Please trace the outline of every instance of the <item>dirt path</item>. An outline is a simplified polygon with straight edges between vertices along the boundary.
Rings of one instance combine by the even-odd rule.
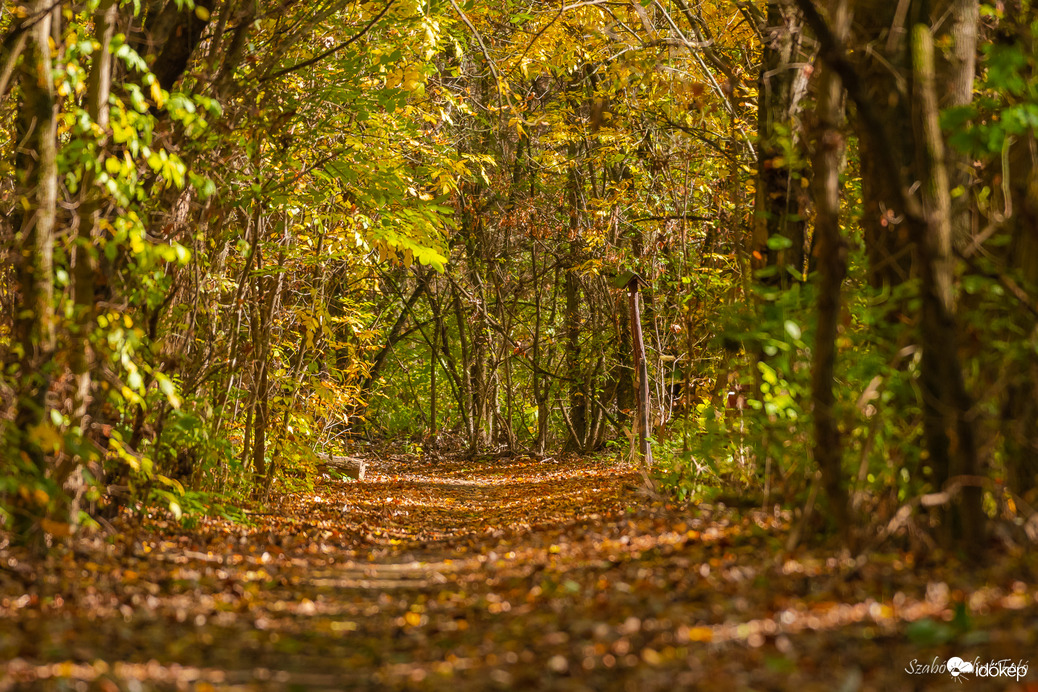
[[[403,457],[376,463],[364,483],[328,480],[311,492],[292,495],[250,529],[213,521],[190,531],[159,526],[121,542],[85,541],[40,569],[31,569],[8,551],[0,558],[0,689],[148,690],[153,689],[338,689],[777,690],[957,689],[961,678],[921,671],[934,657],[1038,662],[1038,595],[1032,556],[1011,555],[971,577],[946,556],[921,561],[908,554],[882,553],[863,560],[817,552],[783,553],[786,519],[753,511],[737,515],[705,506],[680,512],[648,505],[631,470],[589,460],[471,462]],[[1021,689],[1038,678],[1031,670],[1023,682],[966,675],[971,689]]]

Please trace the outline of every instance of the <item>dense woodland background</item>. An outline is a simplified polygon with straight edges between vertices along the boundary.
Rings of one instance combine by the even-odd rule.
[[[498,1],[30,0],[4,3],[0,15],[0,244],[0,325],[3,525],[13,541],[41,546],[139,501],[159,503],[179,515],[231,510],[240,499],[310,483],[322,454],[355,454],[361,439],[391,437],[436,453],[641,455],[631,293],[640,299],[654,484],[661,493],[794,508],[806,537],[836,530],[850,538],[977,546],[990,531],[1011,542],[1038,539],[1038,142],[1038,19],[1030,0],[769,0]]]

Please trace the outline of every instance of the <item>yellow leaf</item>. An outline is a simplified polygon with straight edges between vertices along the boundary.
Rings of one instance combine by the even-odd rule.
[[[196,6],[194,11],[196,16],[203,21],[208,21],[210,17],[210,12],[206,7]]]
[[[697,626],[689,629],[688,636],[689,641],[698,642],[710,642],[713,638],[713,631],[708,627]]]
[[[61,433],[52,423],[45,421],[29,429],[29,433],[30,439],[37,443],[42,449],[48,452],[55,452],[62,448],[63,440]]]
[[[153,81],[150,86],[151,95],[156,105],[161,108],[164,104],[164,95],[162,90],[157,81]]]
[[[413,612],[407,612],[404,617],[407,624],[413,627],[418,626],[421,620],[421,615],[417,613]]]
[[[357,623],[350,621],[336,621],[331,623],[330,627],[333,632],[349,632],[356,631],[358,627]]]

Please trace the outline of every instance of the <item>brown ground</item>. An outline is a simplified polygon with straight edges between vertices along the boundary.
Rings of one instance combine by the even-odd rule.
[[[314,491],[285,497],[272,515],[256,515],[253,528],[211,520],[190,531],[157,518],[144,530],[83,538],[38,566],[10,550],[0,550],[0,690],[214,690],[524,690],[791,690],[1038,689],[1038,672],[1029,669],[1023,681],[939,672],[909,675],[904,669],[958,656],[968,661],[1010,660],[1038,668],[1038,583],[1033,555],[1002,553],[982,569],[967,569],[948,556],[882,552],[864,558],[818,549],[784,552],[787,518],[755,511],[731,512],[718,507],[668,508],[648,500],[631,469],[596,460],[434,460],[400,456],[377,462],[363,483],[326,479]]]

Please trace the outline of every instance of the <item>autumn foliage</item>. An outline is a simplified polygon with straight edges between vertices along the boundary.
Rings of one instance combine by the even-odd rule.
[[[1038,539],[1038,290],[1035,15],[1031,0],[655,0],[570,2],[199,0],[15,0],[0,9],[0,614],[19,632],[0,635],[7,666],[0,688],[65,678],[106,688],[141,679],[157,686],[264,684],[254,653],[274,686],[472,686],[609,687],[618,671],[633,690],[678,686],[865,688],[904,687],[914,654],[1025,656],[1034,598],[1028,551]],[[853,665],[836,673],[819,650],[825,632],[854,649]],[[103,624],[96,640],[77,641],[95,618]],[[242,647],[208,647],[225,635]],[[321,660],[311,671],[295,655]]]

